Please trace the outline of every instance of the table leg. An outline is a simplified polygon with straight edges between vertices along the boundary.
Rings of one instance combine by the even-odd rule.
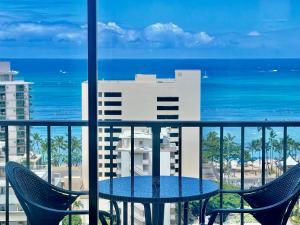
[[[160,204],[159,207],[159,214],[158,225],[163,225],[164,221],[164,207],[165,205],[164,204]]]
[[[144,207],[145,219],[146,225],[163,225],[164,221],[164,204],[153,204],[152,213],[152,217],[151,215],[151,211],[150,204],[146,203],[145,202]]]
[[[125,202],[123,204],[123,225],[128,225],[128,204],[129,203]]]
[[[205,200],[202,207],[201,212],[200,224],[205,224],[205,220],[206,208],[209,201],[209,198],[205,199]]]
[[[189,202],[185,202],[184,205],[184,220],[183,224],[186,225],[188,225],[188,214]]]
[[[150,204],[145,203],[144,206],[145,221],[146,225],[152,225],[151,214]]]

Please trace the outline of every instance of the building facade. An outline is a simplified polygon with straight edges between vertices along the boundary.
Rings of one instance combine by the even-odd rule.
[[[26,120],[30,119],[30,97],[29,92],[31,83],[20,80],[16,80],[14,79],[16,72],[11,70],[10,63],[8,62],[0,62],[0,120]],[[24,126],[11,126],[8,129],[9,159],[14,161],[21,162],[25,161],[26,131]],[[0,126],[0,200],[0,224],[5,224],[5,202],[6,180],[4,171],[5,161],[5,128]],[[18,201],[11,188],[10,187],[9,192],[10,225],[25,225],[27,220],[25,215]],[[36,163],[36,160],[31,160],[31,163]],[[44,174],[40,175],[44,177]]]
[[[0,62],[0,120],[26,120],[30,119],[30,85],[31,83],[20,80],[14,80],[15,72],[11,70],[9,62]],[[21,155],[25,154],[26,139],[25,130],[25,126],[19,126],[17,127],[9,127],[9,137],[10,155]],[[3,155],[4,142],[5,138],[5,134],[4,127],[0,127],[0,138],[1,154]]]
[[[151,176],[152,174],[152,134],[150,128],[137,128],[134,132],[134,176],[144,176],[142,175]],[[171,128],[163,128],[161,134],[161,161],[160,165],[161,171],[161,175],[166,176],[175,176],[175,153],[179,150],[175,143],[170,142],[170,134]],[[119,143],[116,148],[117,154],[117,176],[123,177],[126,176],[130,176],[131,172],[131,166],[129,162],[131,162],[131,129],[124,129],[119,137],[120,139]],[[164,224],[166,225],[175,224],[176,219],[175,214],[175,204],[166,204],[164,211]],[[134,204],[134,224],[139,225],[145,225],[144,210],[143,205],[139,204]]]
[[[147,75],[137,74],[134,80],[104,80],[98,81],[98,120],[144,120],[153,121],[160,120],[164,121],[173,120],[200,120],[200,98],[201,74],[200,70],[176,70],[174,79],[160,79],[153,75]],[[198,163],[192,164],[188,162],[199,155],[199,132],[197,128],[184,128],[182,131],[182,174],[188,176],[198,176]],[[109,128],[103,128],[99,127],[99,134],[98,132],[99,143],[98,147],[99,153],[99,179],[103,179],[110,176],[109,153],[110,144],[109,139],[110,132]],[[88,174],[88,129],[83,126],[82,131],[83,163],[83,174]],[[87,82],[82,82],[82,120],[88,120],[88,86]],[[119,136],[122,131],[122,128],[114,128],[112,132],[114,137],[114,146],[118,145]],[[178,128],[172,128],[171,135],[171,141],[178,145]],[[88,186],[88,176],[84,176],[83,184],[86,189]],[[117,165],[114,159],[113,176],[116,176]],[[174,171],[178,171],[178,166],[176,163]],[[117,153],[114,151],[115,157]]]

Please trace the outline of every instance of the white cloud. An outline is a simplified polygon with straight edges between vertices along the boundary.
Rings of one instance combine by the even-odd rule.
[[[155,47],[186,47],[190,48],[194,47],[198,47],[202,45],[207,44],[213,41],[214,37],[209,36],[206,32],[192,33],[184,31],[182,28],[175,24],[171,23],[161,24],[163,23],[157,23],[149,26],[144,29],[144,37],[147,42],[151,45]]]
[[[158,23],[152,24],[140,30],[124,28],[114,22],[110,22],[106,23],[98,22],[97,26],[98,30],[98,38],[100,47],[111,48],[121,47],[130,48],[196,48],[211,43],[214,39],[214,37],[203,31],[193,33],[185,31],[180,27],[173,23]],[[82,44],[86,43],[87,25],[81,25],[62,23],[57,24],[39,23],[35,23],[21,22],[23,23],[0,24],[1,28],[0,33],[0,42],[11,41],[23,43],[27,42],[70,43]]]
[[[214,39],[215,38],[211,36],[205,32],[200,32],[196,34],[195,35],[196,40],[198,40],[198,42],[202,44],[206,44],[212,42]]]
[[[252,31],[247,34],[249,36],[256,37],[261,35],[261,33],[257,31]]]
[[[15,41],[17,42],[22,41],[22,42],[26,41],[35,42],[49,42],[56,41],[60,42],[62,41],[80,43],[85,39],[85,35],[83,30],[78,27],[74,25],[64,24],[53,24],[31,23],[20,23],[14,24],[0,24],[3,28],[0,34],[0,41]]]
[[[121,44],[125,45],[128,43],[135,42],[139,40],[140,37],[139,32],[131,29],[125,29],[113,22],[104,23],[100,22],[98,22],[98,27],[97,25],[98,31],[98,37],[101,45],[102,45],[106,47],[113,47],[113,45],[117,46]]]

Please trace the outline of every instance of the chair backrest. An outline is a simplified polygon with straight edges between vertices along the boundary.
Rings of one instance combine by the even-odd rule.
[[[279,222],[283,220],[283,217],[287,217],[291,212],[292,208],[300,194],[300,164],[298,164],[279,177],[273,181],[267,184],[257,191],[243,196],[244,200],[246,200],[252,208],[258,208],[273,205],[282,201],[285,199],[289,198],[291,199],[280,206],[274,208],[273,214],[270,210],[271,215],[271,219]],[[262,216],[262,217],[258,215],[257,218],[261,223],[266,220],[269,220],[268,216]]]
[[[300,188],[300,164],[298,164],[279,177],[273,181],[265,185],[260,191],[246,195],[245,196],[246,199],[249,199],[249,204],[253,207],[257,208],[258,207],[262,207],[274,204],[288,197],[292,194],[298,189]]]
[[[37,212],[37,207],[30,204],[30,202],[34,203],[34,204],[54,209],[65,210],[69,208],[76,198],[62,193],[54,189],[52,185],[50,185],[31,171],[23,166],[15,162],[8,162],[5,167],[6,175],[23,209],[28,217],[34,216]],[[62,218],[57,218],[58,220]]]

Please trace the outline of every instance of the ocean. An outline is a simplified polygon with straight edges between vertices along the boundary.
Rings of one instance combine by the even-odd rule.
[[[155,74],[161,78],[173,78],[175,69],[200,69],[202,73],[201,94],[201,120],[208,121],[225,121],[290,120],[300,120],[300,59],[230,59],[226,60],[220,59],[132,59],[125,60],[120,59],[112,60],[99,60],[99,79],[122,80],[133,80],[136,73]],[[13,69],[20,72],[15,79],[23,79],[29,82],[33,82],[31,93],[32,112],[31,119],[71,120],[81,119],[81,83],[87,79],[87,61],[76,59],[9,59]]]

